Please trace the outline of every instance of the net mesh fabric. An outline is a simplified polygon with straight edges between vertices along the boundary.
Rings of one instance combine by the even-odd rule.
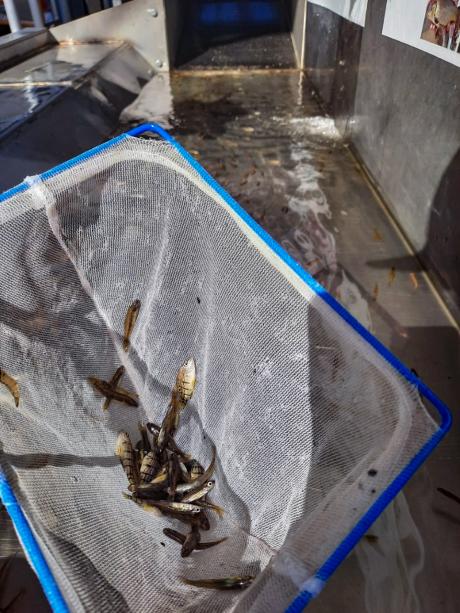
[[[168,143],[126,138],[113,147],[4,202],[0,208],[0,286],[2,347],[0,365],[19,380],[22,402],[17,410],[3,385],[0,389],[2,465],[72,611],[282,611],[295,597],[304,581],[314,574],[370,506],[437,428],[419,401],[416,391],[276,256]],[[211,515],[211,531],[203,534],[203,541],[229,535],[227,542],[181,560],[178,546],[161,534],[164,527],[182,528],[169,518],[152,516],[121,497],[127,481],[114,452],[117,431],[126,430],[138,441],[137,421],[161,421],[178,366],[191,355],[199,366],[196,392],[183,415],[176,441],[204,464],[209,463],[212,443],[217,446],[216,485],[212,499],[226,509],[224,520]],[[102,400],[87,383],[88,375],[109,379],[121,362],[127,369],[122,385],[140,394],[139,409],[113,403],[108,413],[101,412]],[[245,593],[204,591],[180,583],[179,576],[202,578],[257,573],[258,579]],[[127,307],[137,298],[143,303],[127,355],[120,346]]]

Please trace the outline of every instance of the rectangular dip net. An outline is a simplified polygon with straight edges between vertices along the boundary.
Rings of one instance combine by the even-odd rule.
[[[8,192],[0,203],[0,367],[19,383],[20,397],[18,408],[6,385],[0,385],[0,422],[1,494],[14,520],[21,540],[55,610],[113,612],[139,611],[224,612],[301,611],[448,428],[448,413],[437,399],[349,316],[319,285],[297,266],[173,140],[147,140],[125,135]],[[127,431],[134,443],[139,440],[138,422],[162,423],[179,366],[193,356],[197,370],[196,391],[182,413],[175,442],[207,467],[216,446],[215,485],[210,499],[225,510],[223,517],[209,511],[210,530],[202,534],[202,541],[229,537],[222,544],[181,558],[180,546],[163,535],[164,528],[186,531],[177,518],[148,512],[124,497],[128,483],[114,449],[119,431]],[[120,385],[138,398],[138,408],[113,400],[108,411],[102,411],[103,399],[88,382],[89,376],[108,381],[121,364],[126,370]],[[256,578],[247,589],[218,591],[186,585],[181,578],[204,579],[248,574]],[[127,308],[138,299],[141,305],[128,352],[123,350],[123,331]],[[426,395],[441,411],[442,424],[427,411],[420,395]]]

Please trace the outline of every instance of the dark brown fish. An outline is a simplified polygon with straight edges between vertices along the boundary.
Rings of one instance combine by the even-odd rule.
[[[123,366],[119,366],[121,367],[118,367],[114,374],[108,383],[111,387],[112,389],[116,389],[117,386],[123,375],[125,371],[125,367]],[[104,411],[108,410],[112,399],[111,397],[107,397],[104,402],[103,407]]]
[[[245,589],[252,583],[255,577],[247,575],[249,576],[239,576],[211,579],[190,579],[182,577],[182,581],[187,584],[192,586],[211,589],[225,590],[238,589]]]
[[[105,381],[99,379],[95,377],[89,377],[88,380],[94,388],[107,398],[113,399],[126,404],[130,406],[136,407],[138,406],[138,402],[136,394],[130,392],[120,387],[113,389],[109,383]]]
[[[4,370],[0,369],[0,382],[7,387],[13,397],[15,402],[15,406],[18,407],[20,399],[20,393],[18,384],[16,380],[5,372]]]
[[[140,483],[150,483],[153,479],[157,473],[159,469],[159,464],[155,454],[153,451],[149,451],[145,456],[142,461],[140,469]]]
[[[125,432],[119,432],[117,439],[115,453],[119,458],[129,482],[131,488],[135,488],[139,482],[139,478],[135,456],[131,441],[129,435]]]
[[[124,330],[123,347],[124,351],[128,351],[130,344],[130,339],[132,331],[134,327],[140,311],[141,303],[139,300],[135,300],[129,308],[125,319],[124,326]]]
[[[169,482],[168,495],[168,500],[173,501],[175,497],[177,485],[181,474],[178,457],[173,453],[171,453],[169,458],[168,467],[168,478]]]
[[[211,530],[210,529],[210,523],[208,518],[204,510],[202,508],[201,511],[196,518],[195,522],[196,521],[201,529],[205,531]],[[198,508],[200,508],[197,504]]]
[[[162,530],[166,536],[182,545],[186,539],[186,535],[172,529],[166,528]],[[202,542],[198,542],[195,547],[195,550],[199,551],[208,549],[217,545],[227,540],[228,536],[223,538],[215,541]]]
[[[195,523],[193,523],[190,532],[186,536],[185,540],[181,548],[181,557],[188,557],[193,551],[197,546],[200,541],[201,537],[200,533],[199,528]]]
[[[177,492],[183,494],[200,489],[207,481],[209,481],[214,471],[215,464],[216,458],[216,448],[214,444],[213,446],[212,457],[210,465],[208,467],[200,477],[190,483],[182,483],[177,486]]]

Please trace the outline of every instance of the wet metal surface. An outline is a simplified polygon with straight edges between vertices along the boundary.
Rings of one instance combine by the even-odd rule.
[[[106,140],[117,124],[120,112],[135,99],[152,74],[150,66],[139,54],[126,44],[96,44],[62,45],[56,46],[0,74],[0,192],[20,182],[25,176],[40,173]]]
[[[120,43],[108,45],[97,44],[87,45],[73,45],[55,46],[33,57],[10,69],[0,73],[0,138],[5,136],[33,115],[39,112],[68,88],[75,87],[77,81],[83,77],[114,51],[120,48]]]
[[[64,81],[73,81],[81,77],[94,67],[116,49],[120,47],[121,43],[111,44],[89,44],[73,45],[69,44],[57,45],[25,61],[20,64],[0,73],[0,84],[32,83],[49,82],[54,84]]]
[[[433,292],[416,259],[411,256],[331,120],[323,116],[306,78],[296,71],[212,72],[177,72],[163,88],[172,98],[165,105],[165,117],[154,117],[174,126],[174,134],[276,240],[384,343],[435,390],[454,410],[460,393],[458,332]],[[372,528],[373,539],[363,541],[338,570],[318,600],[310,607],[312,611],[358,611],[381,612],[455,610],[460,594],[455,578],[458,567],[458,544],[460,540],[460,509],[436,491],[438,485],[460,493],[459,429],[454,420],[454,428],[446,440]],[[409,270],[396,270],[393,263],[404,257],[412,263]]]

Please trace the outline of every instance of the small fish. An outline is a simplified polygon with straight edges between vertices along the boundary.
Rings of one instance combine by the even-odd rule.
[[[116,389],[117,386],[123,375],[125,371],[125,366],[119,366],[112,377],[108,383],[112,389]],[[106,411],[108,410],[112,399],[111,397],[107,397],[104,402],[103,406],[103,410]]]
[[[182,581],[187,584],[192,586],[211,589],[225,590],[238,589],[245,589],[252,583],[255,577],[250,575],[246,576],[238,576],[214,579],[189,579],[182,577]]]
[[[197,515],[196,520],[200,528],[201,529],[206,531],[210,530],[210,523],[208,518],[204,510],[197,505],[199,509],[200,508],[201,512]]]
[[[170,511],[181,514],[194,515],[201,513],[202,509],[195,505],[188,503],[177,502],[167,501],[156,501],[150,503],[155,506],[161,510]]]
[[[141,303],[139,300],[135,300],[129,308],[125,319],[124,326],[124,330],[123,347],[124,351],[128,351],[130,344],[130,338],[132,331],[134,327],[140,311]]]
[[[168,466],[164,465],[160,470],[151,482],[153,484],[159,484],[164,483],[167,481],[168,477]]]
[[[123,497],[133,502],[144,510],[153,514],[157,516],[161,516],[161,512],[154,506],[148,502],[139,498],[139,497],[134,494],[129,494],[122,492]]]
[[[177,411],[176,404],[171,403],[163,420],[157,439],[157,443],[160,451],[164,451],[166,444],[170,437],[172,437],[175,431],[177,422],[176,415]]]
[[[454,501],[460,504],[460,497],[446,489],[441,487],[438,487],[437,490],[445,496]]]
[[[132,487],[136,487],[139,479],[134,452],[129,435],[125,432],[120,432],[117,437],[115,453],[119,458],[130,485]]]
[[[168,497],[171,502],[175,499],[176,489],[181,471],[180,470],[179,461],[177,457],[174,453],[171,453],[169,458],[168,467],[168,478],[169,484],[168,493]]]
[[[186,539],[186,535],[172,529],[164,528],[163,533],[169,538],[183,545]],[[228,537],[223,538],[215,541],[201,542],[196,543],[194,549],[198,551],[208,549],[222,543],[222,542],[226,541]]]
[[[196,383],[196,365],[194,359],[190,357],[179,369],[176,379],[176,389],[183,401],[187,402],[192,398]]]
[[[173,437],[169,435],[166,441],[166,448],[177,455],[181,458],[186,462],[190,461],[191,456],[180,449],[176,443]],[[152,435],[155,441],[157,441],[157,436],[161,429],[161,427],[151,422],[147,422],[146,426],[148,430]]]
[[[177,493],[185,494],[184,493],[197,490],[208,481],[209,481],[214,471],[216,456],[216,448],[214,444],[213,446],[212,457],[210,465],[208,467],[201,476],[196,479],[190,483],[180,484],[177,487]]]
[[[377,228],[374,228],[373,231],[373,240],[377,242],[381,242],[383,241],[383,237],[382,236]]]
[[[215,481],[211,480],[206,482],[202,487],[195,491],[193,491],[184,496],[182,499],[183,502],[193,502],[205,497],[213,488],[215,484]]]
[[[200,541],[201,537],[198,526],[196,524],[192,524],[190,532],[186,536],[181,548],[181,557],[188,557],[193,551],[197,546]]]
[[[143,447],[141,441],[138,441],[134,450],[137,461],[138,469],[140,470],[143,461],[146,455],[146,453],[143,449]]]
[[[195,481],[197,479],[204,473],[204,469],[203,466],[195,459],[193,459],[188,462],[188,466],[190,473],[191,481]]]
[[[389,286],[392,285],[395,279],[396,275],[396,271],[395,267],[391,267],[388,274],[388,284]]]
[[[137,407],[138,403],[137,396],[134,394],[120,387],[113,389],[109,383],[105,381],[99,379],[95,377],[89,377],[88,380],[93,387],[103,395],[107,398],[113,399],[126,404],[130,406]]]
[[[180,476],[182,481],[187,483],[191,482],[191,478],[189,473],[184,463],[180,460],[179,459]]]
[[[225,512],[223,508],[220,506],[213,503],[209,500],[199,500],[194,503],[201,507],[207,509],[212,510],[216,512],[220,518],[223,518]]]
[[[18,407],[20,399],[20,393],[18,384],[16,380],[5,372],[4,370],[0,369],[0,383],[4,384],[8,389],[13,397],[15,402],[15,406]]]
[[[377,283],[376,283],[374,287],[374,289],[372,295],[374,301],[377,301],[379,294],[379,287]]]
[[[140,469],[140,483],[150,483],[153,479],[158,471],[159,467],[157,459],[155,454],[153,451],[149,451],[145,456],[142,461]]]
[[[143,499],[153,497],[157,497],[160,491],[162,496],[164,496],[164,491],[167,487],[168,483],[168,471],[167,466],[161,469],[153,480],[148,483],[141,483],[136,487],[136,491],[139,496]]]
[[[147,432],[147,429],[145,425],[139,422],[138,427],[139,431],[141,435],[142,443],[144,451],[147,453],[151,451],[151,447]]]

